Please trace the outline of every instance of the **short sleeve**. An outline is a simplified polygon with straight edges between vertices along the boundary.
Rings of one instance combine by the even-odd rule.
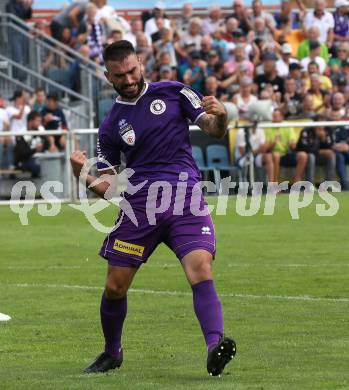
[[[180,90],[181,101],[181,105],[185,115],[192,123],[196,123],[199,118],[206,113],[202,107],[202,98],[203,98],[202,94],[184,85]]]
[[[97,152],[97,167],[98,171],[104,171],[120,165],[120,150],[118,146],[109,138],[107,134],[103,133],[98,133],[97,146],[96,148]]]

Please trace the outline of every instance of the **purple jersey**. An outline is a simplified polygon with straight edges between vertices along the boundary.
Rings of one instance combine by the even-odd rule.
[[[148,178],[150,184],[156,180],[165,180],[171,183],[177,183],[179,172],[187,172],[189,177],[188,184],[193,184],[200,180],[200,173],[192,156],[189,134],[189,122],[195,123],[205,113],[201,105],[202,95],[188,87],[178,82],[167,81],[146,84],[144,91],[135,102],[116,101],[113,107],[104,120],[99,129],[97,151],[99,159],[105,159],[113,166],[120,165],[120,152],[125,155],[127,168],[132,168],[136,173],[129,179],[134,185]],[[97,167],[99,171],[109,169],[107,165],[99,160]]]

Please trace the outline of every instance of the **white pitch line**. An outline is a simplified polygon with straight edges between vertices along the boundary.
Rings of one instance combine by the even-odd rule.
[[[267,264],[243,263],[235,263],[226,265],[226,267],[231,268],[238,268],[261,267],[270,267],[293,268],[304,268],[337,267],[349,267],[349,264],[345,263],[341,264],[334,263],[322,264],[283,264]],[[0,269],[15,270],[49,270],[90,269],[102,269],[102,267],[97,265],[93,265],[85,264],[87,265],[55,266],[12,266],[0,267]],[[146,264],[146,268],[176,268],[181,264],[177,263],[166,263],[162,264]]]
[[[246,294],[239,294],[231,293],[229,294],[220,294],[219,293],[220,297],[229,298],[258,299],[280,300],[293,301],[301,301],[324,302],[330,302],[337,303],[342,302],[347,303],[349,302],[349,298],[332,298],[308,296],[294,296],[272,295],[268,294],[264,295]],[[102,287],[92,286],[77,285],[55,284],[29,284],[25,283],[23,284],[0,284],[0,287],[30,288],[43,288],[66,289],[93,290],[102,290]],[[131,289],[128,291],[132,293],[156,295],[177,296],[191,296],[192,294],[188,292],[172,291],[168,291],[144,289]]]

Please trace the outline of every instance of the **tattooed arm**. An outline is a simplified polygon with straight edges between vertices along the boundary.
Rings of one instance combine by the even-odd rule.
[[[228,123],[226,110],[223,104],[217,100],[214,96],[205,96],[202,101],[202,106],[205,110],[205,114],[200,117],[197,124],[205,133],[215,138],[220,139],[224,137],[227,131],[227,127]]]

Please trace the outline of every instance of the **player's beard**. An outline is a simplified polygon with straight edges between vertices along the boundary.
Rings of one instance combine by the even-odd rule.
[[[127,100],[135,99],[139,96],[143,89],[145,82],[143,75],[141,74],[139,81],[131,85],[137,85],[137,89],[133,92],[126,92],[125,89],[130,86],[130,85],[130,84],[120,87],[113,84],[113,86],[116,92],[123,98]]]

